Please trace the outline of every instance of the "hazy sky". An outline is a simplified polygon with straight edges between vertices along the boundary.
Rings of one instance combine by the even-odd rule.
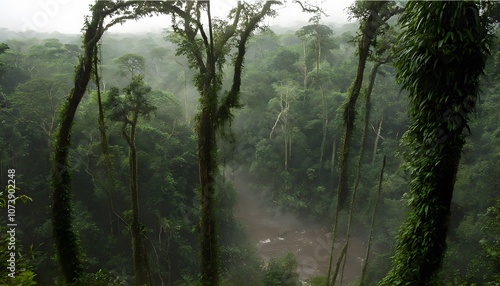
[[[0,10],[0,27],[7,28],[11,30],[20,31],[33,30],[41,32],[79,33],[82,27],[84,16],[89,14],[89,5],[95,0],[10,0],[6,1],[2,1],[2,6]],[[142,32],[157,31],[167,27],[170,23],[167,16],[144,19],[137,21],[129,21],[125,25],[111,28],[111,32]],[[297,4],[293,4],[288,0],[286,7],[280,6],[279,11],[279,17],[266,20],[266,24],[273,25],[288,26],[307,21],[311,16],[301,12]],[[321,5],[330,17],[324,19],[326,22],[347,23],[347,15],[344,10],[347,7],[352,4],[355,0],[327,0]],[[212,0],[212,13],[218,16],[225,16],[227,11],[234,6],[235,0]]]

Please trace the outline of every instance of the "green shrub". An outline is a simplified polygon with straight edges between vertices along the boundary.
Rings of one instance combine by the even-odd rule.
[[[298,277],[297,268],[298,264],[294,255],[289,251],[284,257],[280,259],[276,258],[271,259],[266,269],[263,281],[263,286],[296,286],[300,284]]]
[[[120,280],[119,278],[114,278],[110,275],[106,273],[102,270],[102,269],[95,273],[86,273],[81,276],[78,280],[78,281],[73,284],[76,286],[121,286],[125,285],[125,282]]]

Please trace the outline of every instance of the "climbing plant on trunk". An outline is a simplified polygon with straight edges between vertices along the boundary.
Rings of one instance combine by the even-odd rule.
[[[360,20],[360,34],[358,38],[358,65],[355,78],[349,90],[349,94],[344,105],[343,115],[344,119],[344,129],[339,152],[339,178],[338,182],[336,208],[334,216],[332,242],[329,266],[327,277],[327,286],[335,283],[331,274],[333,259],[333,247],[336,237],[339,211],[345,207],[348,194],[348,165],[350,154],[351,144],[356,116],[356,104],[361,91],[366,63],[370,52],[370,48],[376,39],[377,34],[380,33],[381,27],[387,25],[386,22],[394,15],[398,13],[398,9],[393,3],[386,1],[357,1],[350,8],[352,15]]]
[[[201,258],[201,285],[218,285],[219,275],[216,223],[214,217],[215,175],[217,166],[216,155],[216,131],[231,119],[231,109],[239,106],[238,98],[241,84],[241,75],[246,49],[246,44],[252,33],[258,28],[263,18],[275,14],[271,7],[280,1],[261,1],[252,4],[241,2],[230,12],[229,22],[219,19],[211,19],[210,1],[97,1],[91,8],[92,14],[85,22],[83,44],[84,50],[75,69],[74,86],[61,110],[61,122],[56,133],[53,152],[51,176],[53,200],[53,221],[57,258],[65,279],[69,283],[79,278],[83,270],[77,235],[72,226],[71,178],[68,159],[73,121],[79,104],[86,90],[92,71],[92,62],[98,41],[108,28],[118,23],[154,14],[170,14],[172,18],[172,26],[179,43],[178,54],[185,54],[189,60],[190,67],[198,71],[194,80],[200,94],[200,109],[197,119],[198,148],[201,191],[200,196],[201,215],[200,224]],[[223,67],[228,56],[232,56],[234,69],[231,87],[226,91],[222,92]],[[206,12],[208,23],[208,30],[202,24],[202,12]],[[308,6],[297,1],[306,12]],[[103,23],[107,17],[108,23]]]
[[[488,22],[481,14],[480,3],[473,1],[410,1],[407,5],[400,21],[404,30],[399,40],[401,47],[396,58],[397,76],[403,87],[408,91],[410,100],[409,112],[411,125],[405,135],[404,142],[409,148],[405,158],[410,175],[409,194],[408,204],[410,208],[407,218],[400,231],[397,247],[390,272],[379,285],[433,285],[436,273],[441,265],[446,245],[446,238],[449,224],[450,208],[459,161],[468,129],[469,115],[474,109],[479,94],[479,78],[483,71],[488,54],[490,39]]]
[[[178,46],[178,54],[186,55],[192,68],[197,70],[194,81],[200,95],[200,109],[197,116],[198,154],[200,186],[200,239],[201,261],[201,285],[220,285],[220,267],[218,245],[217,223],[215,219],[216,183],[215,179],[217,171],[217,149],[216,134],[219,129],[231,119],[231,109],[239,106],[239,95],[241,83],[241,76],[246,49],[246,44],[253,31],[258,28],[262,19],[266,16],[272,15],[271,5],[279,3],[274,1],[260,2],[253,4],[238,2],[237,7],[231,11],[228,22],[212,19],[209,1],[188,1],[174,10],[174,32],[177,36],[171,37]],[[234,69],[231,86],[229,90],[222,92],[223,69],[227,56],[232,56]],[[202,12],[206,13],[208,24],[207,31],[202,25]]]
[[[70,166],[68,161],[71,142],[71,132],[74,119],[78,106],[86,91],[87,86],[91,78],[93,62],[97,44],[103,34],[109,27],[129,19],[135,19],[141,16],[140,9],[127,9],[131,7],[137,8],[146,5],[142,2],[125,2],[97,1],[91,8],[92,15],[85,20],[83,43],[83,51],[75,68],[74,85],[60,110],[60,122],[55,133],[52,149],[51,168],[52,209],[52,216],[53,236],[55,245],[57,262],[65,281],[71,283],[77,281],[83,271],[82,253],[78,241],[78,236],[73,226],[73,222]],[[104,24],[106,18],[111,19],[108,23]]]

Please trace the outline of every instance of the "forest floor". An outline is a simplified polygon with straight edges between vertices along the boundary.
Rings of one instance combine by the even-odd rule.
[[[250,240],[257,248],[257,253],[266,264],[271,258],[281,258],[288,252],[292,252],[296,257],[298,265],[299,280],[304,281],[315,276],[326,276],[328,271],[329,255],[331,244],[331,234],[329,229],[323,225],[302,220],[291,213],[286,213],[278,211],[244,183],[242,179],[236,179],[235,184],[238,196],[235,212],[235,217],[245,225]],[[362,264],[366,249],[366,244],[361,240],[351,236],[342,284],[347,285],[360,276],[362,268]],[[345,240],[344,238],[336,240],[334,253],[339,253]]]

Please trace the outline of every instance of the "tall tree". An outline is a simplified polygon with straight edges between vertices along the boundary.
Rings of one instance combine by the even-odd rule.
[[[360,145],[356,165],[356,173],[354,181],[354,186],[352,191],[346,237],[346,241],[339,257],[339,261],[343,260],[341,276],[341,282],[346,261],[345,256],[348,249],[353,216],[355,212],[355,200],[360,182],[362,165],[366,147],[371,113],[371,95],[374,87],[376,76],[381,65],[391,60],[392,56],[392,44],[394,41],[394,37],[392,37],[386,32],[383,39],[380,39],[375,46],[376,50],[371,56],[371,60],[375,62],[369,74],[369,81],[367,89],[365,92],[364,119]],[[388,50],[389,54],[384,55]],[[334,281],[336,276],[334,272]]]
[[[236,8],[232,10],[229,17],[230,23],[217,19],[212,19],[209,1],[189,1],[180,6],[174,8],[174,32],[181,36],[176,42],[178,46],[178,54],[186,55],[192,68],[197,70],[195,77],[195,84],[200,94],[200,109],[196,126],[198,137],[198,154],[200,185],[201,190],[200,199],[201,212],[200,219],[201,277],[201,285],[218,285],[220,281],[220,264],[219,259],[217,225],[214,212],[214,208],[216,189],[215,180],[217,169],[217,151],[216,132],[232,118],[231,109],[239,106],[239,95],[241,83],[241,76],[246,50],[246,44],[253,31],[259,27],[261,20],[265,17],[273,14],[272,5],[279,3],[274,1],[260,2],[253,4],[239,1]],[[223,67],[227,57],[231,52],[231,48],[236,48],[232,54],[234,69],[232,81],[230,89],[222,94]],[[208,22],[207,32],[202,25],[201,11],[205,11]]]
[[[370,52],[370,48],[375,41],[383,25],[387,25],[386,21],[399,11],[395,8],[394,3],[386,1],[357,1],[350,8],[353,17],[358,18],[360,22],[360,34],[358,38],[358,46],[357,50],[358,56],[358,64],[356,76],[350,88],[348,97],[344,106],[344,131],[339,159],[339,180],[337,192],[338,198],[338,208],[344,208],[347,197],[348,187],[347,177],[348,163],[350,155],[350,149],[356,115],[356,106],[357,100],[361,91],[366,63]]]
[[[126,141],[129,148],[129,186],[132,210],[132,216],[130,228],[132,239],[132,247],[135,277],[136,286],[151,285],[151,280],[145,246],[143,238],[144,235],[142,226],[139,219],[139,197],[138,174],[138,163],[136,141],[136,132],[139,116],[148,117],[155,109],[147,99],[147,95],[151,92],[151,88],[144,83],[143,79],[143,75],[133,76],[129,85],[124,88],[125,96],[121,97],[118,88],[111,88],[106,105],[111,112],[113,120],[122,122],[121,132]]]
[[[315,62],[316,73],[318,73],[320,69],[320,64],[322,60],[322,55],[324,52],[337,47],[337,45],[331,37],[333,34],[333,30],[329,27],[325,25],[319,23],[319,19],[313,24],[304,26],[297,31],[296,34],[303,42],[307,39],[312,38],[310,45],[313,51],[314,51],[312,56]],[[307,58],[305,50],[306,46],[303,46],[304,51],[305,63],[307,63]],[[308,70],[306,65],[306,70]]]
[[[58,263],[66,283],[72,283],[80,277],[83,271],[82,254],[78,241],[78,237],[73,226],[73,220],[70,167],[68,161],[72,127],[75,115],[79,104],[84,95],[91,76],[95,47],[105,30],[112,26],[125,20],[139,17],[136,13],[127,9],[133,5],[143,5],[136,2],[122,2],[98,1],[91,7],[92,17],[85,19],[85,30],[83,38],[83,52],[75,69],[74,85],[61,109],[59,125],[55,133],[55,140],[52,150],[51,184],[53,204],[52,209],[52,217],[53,235],[56,248],[56,255]],[[115,17],[105,25],[104,19]]]
[[[0,43],[0,55],[5,53],[6,51],[10,49],[8,45],[4,43]],[[2,79],[5,72],[5,63],[4,63],[0,61],[0,79]]]
[[[113,60],[119,67],[119,74],[124,77],[126,76],[131,79],[136,75],[144,73],[146,65],[146,61],[145,58],[139,55],[131,53],[127,53]]]
[[[297,96],[297,87],[291,81],[287,81],[278,85],[278,84],[273,85],[278,97],[272,99],[269,103],[270,107],[274,109],[280,109],[278,110],[274,111],[278,113],[274,124],[269,135],[269,139],[272,139],[272,136],[278,124],[281,128],[281,132],[284,140],[284,170],[288,172],[288,163],[291,156],[292,141],[292,137],[293,125],[291,124],[291,120],[290,111],[291,105],[295,100]]]
[[[469,116],[475,107],[479,90],[479,78],[485,67],[490,39],[486,17],[482,17],[480,3],[473,1],[409,1],[400,20],[404,30],[399,41],[401,47],[396,58],[397,76],[403,87],[409,92],[411,125],[404,139],[409,148],[405,158],[410,173],[409,198],[408,202],[410,211],[398,237],[398,243],[391,270],[379,285],[433,285],[436,273],[441,265],[446,245],[446,238],[449,224],[450,208],[458,166],[468,127]]]
[[[12,96],[11,104],[15,111],[11,116],[24,123],[29,125],[34,135],[38,135],[47,143],[46,147],[50,149],[52,142],[51,137],[53,133],[53,129],[57,126],[57,106],[64,96],[68,83],[64,77],[59,76],[51,78],[36,78],[17,86],[16,91]]]
[[[360,22],[360,33],[358,39],[358,64],[356,76],[350,88],[348,97],[344,105],[343,115],[344,119],[344,129],[339,154],[339,178],[338,182],[336,207],[333,226],[332,245],[328,274],[327,286],[331,283],[334,284],[334,280],[330,281],[333,256],[333,247],[336,237],[339,211],[345,206],[348,195],[348,165],[350,154],[351,143],[353,134],[356,115],[356,106],[357,100],[361,91],[365,68],[367,62],[371,47],[380,31],[381,27],[397,12],[393,3],[386,1],[356,1],[350,8],[353,17],[358,18]]]
[[[180,35],[178,53],[187,55],[191,67],[199,71],[195,77],[195,83],[200,93],[200,110],[197,124],[201,194],[200,198],[201,212],[200,230],[201,234],[201,279],[203,285],[218,285],[219,278],[216,224],[214,218],[214,208],[216,161],[216,131],[231,119],[231,109],[240,105],[238,98],[241,82],[241,75],[246,49],[246,44],[251,35],[259,26],[263,18],[275,14],[270,6],[281,3],[277,1],[264,1],[252,4],[239,1],[237,7],[231,11],[229,18],[231,23],[218,19],[211,19],[210,1],[97,1],[92,7],[92,16],[86,19],[84,41],[84,51],[75,70],[74,85],[61,112],[61,122],[57,130],[53,153],[51,176],[53,195],[53,216],[54,234],[59,262],[67,283],[79,278],[83,270],[77,236],[72,226],[71,179],[68,161],[72,125],[77,108],[84,94],[91,75],[93,55],[97,43],[105,31],[114,24],[156,13],[171,14],[173,19],[173,30]],[[222,94],[223,67],[228,55],[232,54],[234,70],[232,83],[230,89]],[[202,14],[205,10],[208,21],[208,28],[206,32],[202,22]],[[105,18],[111,18],[108,23],[104,25]]]

